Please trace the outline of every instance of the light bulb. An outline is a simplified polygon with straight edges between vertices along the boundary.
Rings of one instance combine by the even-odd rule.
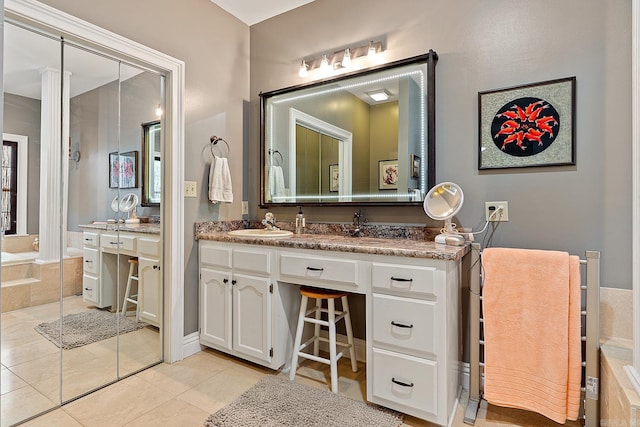
[[[350,67],[351,65],[351,56],[350,49],[346,47],[342,61],[342,66],[346,68]]]
[[[376,54],[376,48],[372,40],[369,45],[367,56],[370,58],[374,57]]]
[[[308,67],[305,61],[306,60],[302,60],[299,71],[299,76],[301,77],[305,77],[307,74],[308,69],[306,68]]]
[[[326,70],[329,66],[328,58],[327,58],[326,54],[324,54],[321,61],[320,67],[322,70]]]

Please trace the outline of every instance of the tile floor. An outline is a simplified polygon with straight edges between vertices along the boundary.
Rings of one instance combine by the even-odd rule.
[[[119,371],[121,376],[137,371],[160,360],[161,350],[158,329],[150,326],[127,334],[68,350],[63,350],[61,360],[59,348],[33,329],[37,324],[56,320],[60,317],[60,303],[51,303],[3,313],[1,320],[1,367],[0,426],[5,427],[57,406],[61,399],[68,400],[116,380]],[[74,313],[93,308],[83,302],[80,296],[64,298],[64,315]],[[61,370],[64,379],[60,388],[60,374]]]
[[[207,417],[230,402],[266,375],[273,375],[273,371],[207,349],[172,365],[160,364],[86,396],[23,424],[25,426],[67,427],[84,426],[169,426],[173,427],[202,426]],[[25,379],[32,381],[45,374],[35,368],[36,364],[29,365],[16,374],[17,367],[34,359],[36,354],[39,359],[48,356],[49,347],[36,343],[41,336],[33,331],[33,325],[25,320],[30,317],[55,319],[60,314],[50,313],[46,308],[32,309],[26,313],[15,312],[2,314],[3,343],[2,356],[2,409],[0,420],[2,426],[12,425],[12,412],[27,407],[34,413],[55,406],[42,390],[34,390]],[[524,411],[496,407],[482,403],[475,426],[479,427],[492,426],[555,426],[559,425],[539,415]],[[351,372],[349,361],[345,359],[340,362],[340,393],[356,400],[364,400],[366,395],[365,366],[360,364],[358,373]],[[296,381],[328,390],[329,375],[328,366],[305,360],[297,372]],[[464,391],[452,425],[462,427],[466,398]],[[403,426],[433,426],[433,424],[405,415]],[[110,351],[103,341],[103,347],[94,349],[94,354]],[[128,358],[131,366],[138,366],[134,355]],[[76,300],[69,303],[82,309],[83,305]],[[567,422],[566,426],[580,426],[577,422]],[[79,355],[76,364],[86,360]],[[34,391],[43,397],[35,399]],[[48,343],[56,353],[57,348]],[[5,342],[12,347],[5,348]]]

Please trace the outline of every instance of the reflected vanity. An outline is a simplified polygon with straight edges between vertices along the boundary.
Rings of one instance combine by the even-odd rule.
[[[261,93],[261,206],[314,205],[342,205],[346,203],[362,205],[421,204],[425,194],[435,183],[435,67],[438,57],[431,49],[427,54],[305,85]]]

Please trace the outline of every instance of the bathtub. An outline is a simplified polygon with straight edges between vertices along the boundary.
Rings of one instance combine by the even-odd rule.
[[[1,266],[33,262],[38,256],[38,252],[34,251],[29,252],[19,252],[17,253],[1,252]]]

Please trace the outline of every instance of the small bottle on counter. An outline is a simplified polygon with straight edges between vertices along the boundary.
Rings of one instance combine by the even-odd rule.
[[[304,233],[304,229],[306,226],[305,222],[305,218],[301,206],[299,206],[299,211],[297,215],[296,214],[295,225],[295,232],[298,236],[299,235]]]

